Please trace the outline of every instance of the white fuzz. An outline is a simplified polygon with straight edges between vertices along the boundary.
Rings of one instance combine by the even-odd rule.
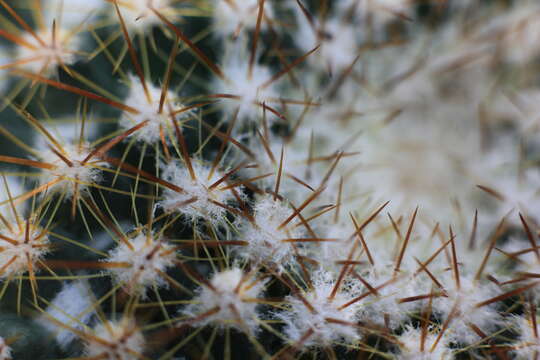
[[[121,14],[124,21],[129,32],[136,31],[143,33],[158,25],[163,24],[163,22],[159,17],[152,9],[154,9],[170,21],[174,20],[176,13],[172,3],[176,2],[172,0],[131,0],[129,1],[118,1]],[[114,7],[109,13],[115,21],[119,21]]]
[[[531,251],[531,245],[524,234],[523,238],[517,237],[513,237],[505,244],[504,249],[505,252],[510,254],[515,253],[519,253],[517,265],[515,270],[518,276],[529,276],[534,279],[540,276],[540,260],[536,255],[535,251]],[[540,288],[536,286],[530,290],[537,299],[540,294]],[[530,221],[527,226],[531,227]]]
[[[47,315],[42,315],[37,321],[47,329],[55,334],[56,340],[60,347],[65,350],[76,337],[74,333],[69,330],[54,323],[49,320],[50,316],[66,326],[82,331],[84,329],[83,325],[88,325],[95,312],[91,310],[93,304],[90,286],[86,280],[78,280],[64,285],[62,289],[52,301],[45,311]]]
[[[391,199],[389,209],[397,213],[405,212],[413,204],[418,204],[423,211],[423,215],[439,222],[455,216],[455,200],[462,204],[462,212],[472,217],[476,208],[482,205],[475,202],[478,189],[474,186],[487,175],[489,169],[485,165],[485,159],[481,154],[478,142],[473,138],[478,135],[471,126],[449,121],[444,124],[442,118],[432,123],[425,121],[398,118],[391,124],[382,129],[374,136],[362,138],[363,143],[360,148],[362,155],[359,166],[361,170],[352,174],[351,181],[366,189],[373,189],[372,195],[379,203]]]
[[[75,193],[76,183],[79,191],[86,190],[90,186],[101,180],[101,170],[95,166],[106,166],[105,162],[95,157],[86,162],[84,162],[92,150],[87,143],[78,144],[72,143],[67,143],[62,145],[62,151],[55,149],[59,154],[63,155],[64,159],[49,148],[45,149],[41,152],[41,159],[45,162],[54,165],[56,168],[48,169],[44,169],[40,178],[41,185],[58,180],[55,184],[48,187],[48,192],[65,192],[67,197],[72,197]]]
[[[246,221],[242,229],[242,237],[247,243],[245,246],[239,247],[238,251],[241,256],[258,264],[260,263],[275,266],[279,271],[283,271],[286,267],[294,263],[295,259],[295,253],[294,246],[302,243],[286,242],[292,239],[300,239],[304,234],[303,228],[298,226],[299,222],[297,217],[281,228],[281,224],[285,222],[293,212],[292,208],[280,200],[275,200],[270,196],[266,196],[257,201],[254,207],[254,223]]]
[[[132,239],[126,240],[128,243],[121,242],[117,247],[110,251],[106,262],[117,263],[125,263],[130,265],[127,269],[122,267],[116,268],[114,267],[107,270],[113,275],[116,282],[123,285],[127,292],[131,294],[138,293],[144,298],[149,287],[154,285],[157,287],[166,286],[168,282],[159,274],[166,272],[168,268],[172,267],[176,258],[176,254],[175,247],[162,239],[157,239],[142,232]]]
[[[473,324],[488,334],[498,324],[502,321],[499,313],[497,310],[497,304],[495,303],[480,307],[476,307],[476,305],[497,295],[500,293],[495,285],[490,283],[486,284],[478,283],[471,278],[467,277],[461,277],[460,281],[461,285],[459,289],[446,289],[448,297],[439,297],[433,301],[433,310],[442,313],[445,319],[450,315],[455,306],[454,314],[448,330],[448,336],[454,341],[467,344],[472,344],[479,340],[479,336],[469,327],[469,323]],[[442,283],[450,284],[452,280],[449,275],[443,275],[447,277]]]
[[[358,54],[358,31],[353,24],[349,24],[337,19],[331,19],[322,25],[318,23],[315,29],[307,20],[302,12],[298,12],[297,16],[299,19],[299,33],[296,37],[299,46],[305,54],[320,44],[320,48],[316,52],[309,56],[307,60],[321,70],[333,73],[344,70],[352,64]]]
[[[422,334],[421,330],[408,326],[398,339],[402,346],[400,346],[400,353],[396,355],[396,358],[400,360],[447,360],[454,359],[448,346],[448,339],[444,334],[432,351],[432,348],[438,336],[438,332],[434,332],[429,329],[422,348]]]
[[[331,239],[336,239],[336,241],[323,241],[311,250],[313,258],[321,263],[327,270],[330,269],[338,273],[343,269],[343,265],[337,262],[347,260],[355,241],[358,241],[357,237],[351,238],[355,231],[351,226],[350,222],[333,224],[329,222],[322,222],[321,228],[324,232],[326,238]],[[352,255],[351,260],[358,260],[360,252],[362,254],[362,247],[360,244]]]
[[[119,122],[120,129],[127,130],[147,120],[150,121],[144,127],[128,136],[128,138],[134,138],[144,143],[151,144],[161,141],[161,133],[168,143],[169,139],[176,137],[171,114],[174,111],[180,109],[185,106],[175,101],[176,97],[172,91],[167,92],[163,108],[160,114],[159,108],[162,89],[147,81],[146,84],[151,102],[147,97],[143,87],[139,79],[132,75],[130,78],[130,91],[126,100],[125,104],[138,110],[140,112],[136,114],[124,112]],[[193,111],[184,111],[173,117],[177,122],[193,114]],[[181,124],[178,125],[181,130]]]
[[[21,223],[20,228],[18,223],[14,222],[9,227],[4,225],[0,229],[0,234],[8,239],[0,239],[0,267],[2,271],[0,274],[0,279],[4,279],[23,274],[30,270],[36,271],[38,261],[42,259],[49,251],[49,240],[43,229],[30,223],[28,225],[28,232],[25,223]]]
[[[10,360],[12,359],[11,354],[11,348],[6,344],[5,340],[1,337],[0,338],[0,360]]]
[[[214,27],[217,33],[222,36],[237,35],[244,29],[250,30],[256,28],[257,19],[259,8],[259,0],[214,0],[216,3],[214,9]],[[267,27],[267,19],[272,17],[272,9],[269,1],[265,1],[264,13],[261,25],[263,29]]]
[[[0,282],[30,278],[48,262],[54,236],[37,225],[56,221],[54,197],[77,200],[104,182],[105,156],[89,144],[104,143],[118,134],[131,148],[156,148],[157,155],[144,157],[145,185],[157,185],[160,191],[150,198],[157,220],[175,238],[191,233],[194,240],[227,247],[185,256],[165,232],[126,228],[142,211],[118,214],[149,192],[136,191],[106,212],[120,228],[120,239],[96,228],[108,221],[80,221],[63,230],[90,233],[92,249],[107,254],[96,264],[122,295],[104,303],[113,321],[94,311],[95,298],[83,271],[76,271],[38,319],[69,355],[98,359],[124,360],[147,357],[197,357],[197,349],[216,358],[228,345],[228,330],[243,332],[273,355],[280,348],[297,352],[291,356],[310,358],[336,347],[350,358],[373,357],[407,360],[445,360],[500,355],[528,359],[540,354],[540,340],[530,316],[540,297],[540,255],[535,252],[540,235],[540,81],[540,0],[334,0],[25,0],[43,5],[43,15],[31,22],[43,43],[15,29],[27,28],[14,14],[4,11],[7,29],[0,32],[13,50],[0,65],[5,71],[6,99],[54,117],[59,128],[42,130],[31,161],[0,154],[0,163],[33,167],[36,173],[8,172],[21,183],[8,184],[13,196],[32,204],[43,217],[31,225],[17,219],[0,182]],[[65,107],[51,109],[63,99],[48,99],[59,91],[83,94],[59,83],[49,83],[57,89],[46,94],[14,83],[10,75],[36,73],[52,79],[60,66],[78,67],[90,52],[98,57],[81,68],[86,75],[102,71],[109,58],[125,80],[124,112],[114,119],[120,131],[106,134],[110,118],[85,122],[85,142],[79,143],[78,119],[56,120]],[[176,62],[190,94],[204,87],[202,96],[185,96],[177,90],[125,72],[130,58],[115,4],[143,61],[155,74],[167,67],[167,54],[152,48],[175,38],[169,21],[189,35],[179,50],[192,53]],[[175,299],[167,290],[174,276],[181,284],[187,274],[199,287],[185,300],[172,322],[156,305],[172,305]],[[147,348],[142,329],[160,334],[170,324],[180,332],[186,327],[211,327],[207,338],[168,334]],[[75,85],[91,89],[86,100],[118,109],[123,107],[97,95],[108,84],[91,84],[76,76]],[[21,127],[0,124],[0,136],[25,150]],[[200,123],[230,124],[226,137],[209,131],[187,131]],[[141,307],[129,318],[113,317],[140,298],[142,307],[156,307],[146,315]],[[122,179],[121,184],[102,195],[112,202],[137,179]],[[83,253],[69,268],[90,265]],[[254,33],[260,9],[263,16],[257,40]],[[208,111],[194,110],[207,105],[205,99],[214,99]],[[42,194],[35,199],[21,199],[25,195]],[[526,219],[529,229],[521,223],[518,212]],[[0,337],[0,360],[5,346]],[[69,247],[57,257],[72,253]],[[199,277],[182,260],[189,261]],[[176,130],[186,137],[184,145]]]
[[[125,317],[118,321],[113,321],[105,320],[107,323],[100,323],[93,329],[92,334],[85,339],[85,356],[92,358],[97,358],[107,360],[123,360],[140,359],[144,350],[145,340],[143,335],[133,319]]]
[[[288,309],[275,315],[285,323],[285,335],[293,343],[304,340],[301,345],[307,347],[323,347],[330,346],[335,342],[345,341],[351,343],[359,339],[360,335],[355,326],[358,320],[357,313],[361,302],[355,303],[342,309],[340,307],[355,298],[345,290],[341,290],[336,293],[333,299],[329,299],[335,286],[333,275],[318,269],[312,276],[313,289],[302,295],[313,309],[309,308],[303,301],[293,295],[287,296]],[[311,336],[304,338],[308,332],[312,332]]]
[[[518,360],[535,359],[536,355],[540,352],[540,340],[536,334],[535,336],[534,325],[529,314],[526,316],[517,316],[513,319],[519,333],[520,334],[518,343],[515,350]],[[536,324],[540,323],[540,317],[536,316]],[[538,329],[536,333],[538,335]]]
[[[203,326],[209,324],[214,324],[220,328],[229,327],[233,327],[240,331],[248,331],[252,334],[256,332],[258,327],[257,319],[258,317],[256,299],[260,299],[265,287],[265,282],[247,275],[239,268],[235,267],[214,274],[209,282],[212,288],[204,286],[198,290],[197,296],[193,299],[194,303],[189,305],[181,311],[184,315],[194,318],[209,311],[213,313],[192,325],[197,326]]]
[[[262,103],[266,101],[266,105],[272,107],[276,105],[276,101],[279,97],[274,82],[267,85],[264,84],[271,79],[272,75],[267,67],[254,63],[251,78],[248,73],[249,69],[249,56],[246,51],[246,46],[243,41],[239,41],[233,44],[231,48],[227,48],[224,58],[223,72],[227,75],[227,79],[219,79],[214,86],[216,92],[234,96],[236,98],[230,99],[224,99],[224,104],[227,114],[233,114],[238,110],[238,119],[256,121],[263,113]],[[268,119],[276,118],[267,110]]]
[[[535,251],[525,251],[531,249],[530,243],[525,239],[518,240],[513,238],[505,247],[505,251],[508,251],[509,253],[516,252],[524,252],[519,254],[519,262],[516,270],[520,273],[525,273],[539,275],[540,277],[540,262],[536,256]],[[538,291],[538,288],[532,290],[534,291]]]
[[[498,202],[499,206],[497,210],[498,219],[510,212],[520,212],[535,221],[540,221],[540,193],[539,189],[540,179],[540,171],[536,168],[530,168],[523,171],[515,169],[515,173],[508,176],[501,176],[494,179],[495,186],[492,187],[504,197],[504,202]],[[519,177],[515,175],[519,172]]]
[[[210,188],[215,182],[222,178],[223,174],[217,170],[210,176],[211,167],[193,159],[191,161],[196,179],[192,179],[189,170],[185,167],[176,162],[171,162],[165,166],[162,174],[163,178],[182,189],[180,193],[168,188],[164,191],[161,201],[157,204],[167,211],[176,211],[186,216],[187,220],[191,222],[197,220],[204,219],[215,225],[221,224],[224,221],[227,214],[227,209],[217,204],[226,205],[235,199],[231,191],[222,189],[226,184],[224,182],[213,188]]]
[[[385,284],[385,286],[378,290],[378,296],[371,295],[364,300],[364,307],[361,312],[361,318],[382,326],[387,326],[393,329],[397,328],[420,308],[420,302],[415,301],[399,303],[401,299],[408,298],[429,293],[431,284],[422,277],[405,276],[402,278],[397,278],[391,283],[391,277],[376,276],[371,274],[364,277],[364,280],[368,282],[372,287],[376,287]],[[368,293],[370,290],[364,287],[361,293]]]
[[[19,68],[26,71],[48,76],[58,67],[64,65],[72,65],[77,59],[77,51],[81,46],[79,37],[69,29],[57,28],[53,40],[53,32],[51,28],[35,33],[44,43],[39,42],[35,37],[28,33],[23,35],[22,38],[26,43],[33,47],[21,45],[16,47],[14,61],[21,61]]]

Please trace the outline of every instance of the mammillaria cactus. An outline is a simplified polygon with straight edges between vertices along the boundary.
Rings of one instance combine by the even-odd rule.
[[[539,308],[540,164],[538,72],[540,8],[536,0],[181,0],[0,0],[0,359],[159,359],[393,359],[416,360],[485,359],[540,359]]]

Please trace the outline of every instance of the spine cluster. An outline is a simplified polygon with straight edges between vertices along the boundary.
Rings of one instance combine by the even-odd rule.
[[[538,63],[540,58],[540,5],[537,1],[295,0],[0,0],[0,295],[0,359],[383,359],[420,360],[540,358],[537,308],[540,303],[540,168]]]

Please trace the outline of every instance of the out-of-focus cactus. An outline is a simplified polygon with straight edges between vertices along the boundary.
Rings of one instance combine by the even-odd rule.
[[[539,87],[538,83],[540,3],[532,0],[335,0],[0,0],[0,360],[6,359],[404,359],[534,359],[540,356],[538,321],[540,263],[540,196]]]

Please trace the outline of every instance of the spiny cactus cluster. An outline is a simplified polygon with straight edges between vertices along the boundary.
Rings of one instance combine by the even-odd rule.
[[[0,93],[0,359],[399,359],[403,360],[474,359],[540,359],[537,307],[540,303],[540,162],[539,119],[540,1],[529,0],[0,0]]]

